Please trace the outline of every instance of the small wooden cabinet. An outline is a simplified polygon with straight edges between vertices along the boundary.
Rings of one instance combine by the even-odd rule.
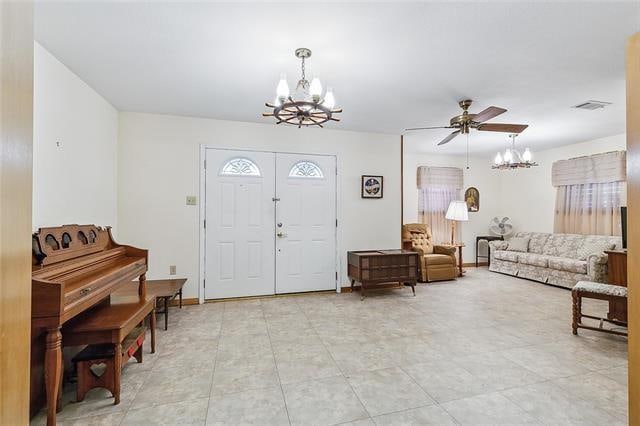
[[[609,250],[604,252],[608,255],[607,266],[608,283],[615,285],[627,287],[627,250]],[[620,301],[618,302],[609,302],[609,308],[608,319],[627,323],[627,305],[626,301]]]
[[[361,298],[364,298],[366,289],[376,285],[396,282],[402,285],[410,285],[415,297],[415,287],[418,276],[418,267],[419,261],[417,252],[408,250],[370,250],[368,251],[352,251],[348,252],[348,275],[351,281],[351,285],[352,291],[356,281],[361,283]]]

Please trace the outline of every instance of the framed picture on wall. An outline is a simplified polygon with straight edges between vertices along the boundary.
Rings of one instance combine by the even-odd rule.
[[[379,199],[383,198],[383,176],[363,175],[361,177],[361,197],[369,199]]]
[[[479,206],[480,198],[478,189],[474,187],[469,187],[465,192],[465,199],[468,208],[468,212],[479,212]]]

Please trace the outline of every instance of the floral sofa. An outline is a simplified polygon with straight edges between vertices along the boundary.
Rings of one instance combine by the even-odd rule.
[[[607,282],[607,256],[603,251],[621,247],[621,237],[594,235],[556,234],[525,232],[520,232],[513,237],[519,239],[517,244],[513,244],[512,250],[509,249],[509,241],[492,241],[490,255],[490,270],[493,271],[564,287],[571,288],[579,281]]]

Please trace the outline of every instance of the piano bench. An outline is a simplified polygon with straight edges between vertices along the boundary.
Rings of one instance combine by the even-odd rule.
[[[77,394],[76,399],[78,402],[83,400],[87,392],[91,389],[101,387],[109,390],[115,399],[114,405],[120,404],[120,393],[115,391],[115,385],[116,375],[120,375],[122,371],[116,371],[115,364],[115,345],[108,343],[106,344],[92,344],[87,346],[74,357],[71,361],[76,365],[77,375]],[[145,326],[135,327],[122,343],[122,353],[118,355],[122,357],[122,365],[123,367],[132,356],[141,364],[143,351],[142,351],[146,328]]]

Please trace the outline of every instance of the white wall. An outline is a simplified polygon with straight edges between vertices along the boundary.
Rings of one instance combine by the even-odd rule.
[[[500,192],[496,190],[500,182],[499,176],[490,169],[491,163],[485,158],[478,158],[470,157],[469,162],[469,169],[466,168],[466,158],[462,156],[446,156],[412,152],[409,150],[405,152],[404,167],[404,178],[405,194],[403,215],[405,223],[418,222],[418,193],[416,175],[417,167],[424,166],[457,167],[463,170],[464,187],[460,193],[460,199],[463,199],[464,192],[467,188],[472,186],[477,188],[480,194],[480,208],[478,212],[469,212],[469,221],[458,224],[461,230],[461,238],[466,247],[463,250],[463,262],[468,263],[475,262],[475,238],[479,235],[489,235],[488,228],[490,220],[500,212]],[[480,253],[484,253],[485,243],[481,243]]]
[[[297,128],[260,124],[161,115],[121,112],[119,124],[118,176],[118,216],[119,240],[150,250],[149,278],[168,278],[169,265],[177,265],[177,275],[189,278],[184,297],[198,297],[199,243],[199,206],[185,206],[185,196],[199,194],[199,150],[201,144],[216,147],[294,152],[337,155],[338,165],[338,237],[341,266],[341,285],[346,285],[346,252],[350,250],[400,247],[400,136],[351,132],[328,129]],[[384,175],[384,198],[380,200],[364,200],[360,198],[360,178],[362,174]]]
[[[403,219],[404,223],[417,222],[418,198],[416,179],[416,169],[420,166],[443,166],[458,167],[464,169],[464,187],[475,186],[480,191],[480,211],[476,213],[469,213],[469,221],[461,224],[462,232],[462,240],[466,246],[463,252],[463,262],[475,262],[475,236],[489,234],[488,226],[494,216],[509,216],[517,231],[553,232],[556,189],[551,185],[551,168],[554,161],[605,152],[626,149],[626,136],[622,134],[542,151],[534,152],[534,159],[540,165],[529,169],[501,170],[491,170],[492,156],[469,158],[470,169],[466,169],[466,158],[462,156],[446,156],[429,154],[405,148],[404,164],[405,168],[404,179],[405,190]],[[481,254],[486,246],[481,243]]]
[[[551,183],[551,170],[553,162],[575,157],[626,149],[626,136],[622,134],[538,152],[534,152],[534,159],[540,166],[528,169],[508,171],[502,171],[501,190],[502,196],[501,215],[511,217],[516,231],[553,232],[556,190]]]
[[[109,225],[115,226],[117,218],[117,180],[116,175],[118,114],[115,108],[40,45],[35,42],[34,59],[34,119],[33,172],[33,228],[71,223]]]

